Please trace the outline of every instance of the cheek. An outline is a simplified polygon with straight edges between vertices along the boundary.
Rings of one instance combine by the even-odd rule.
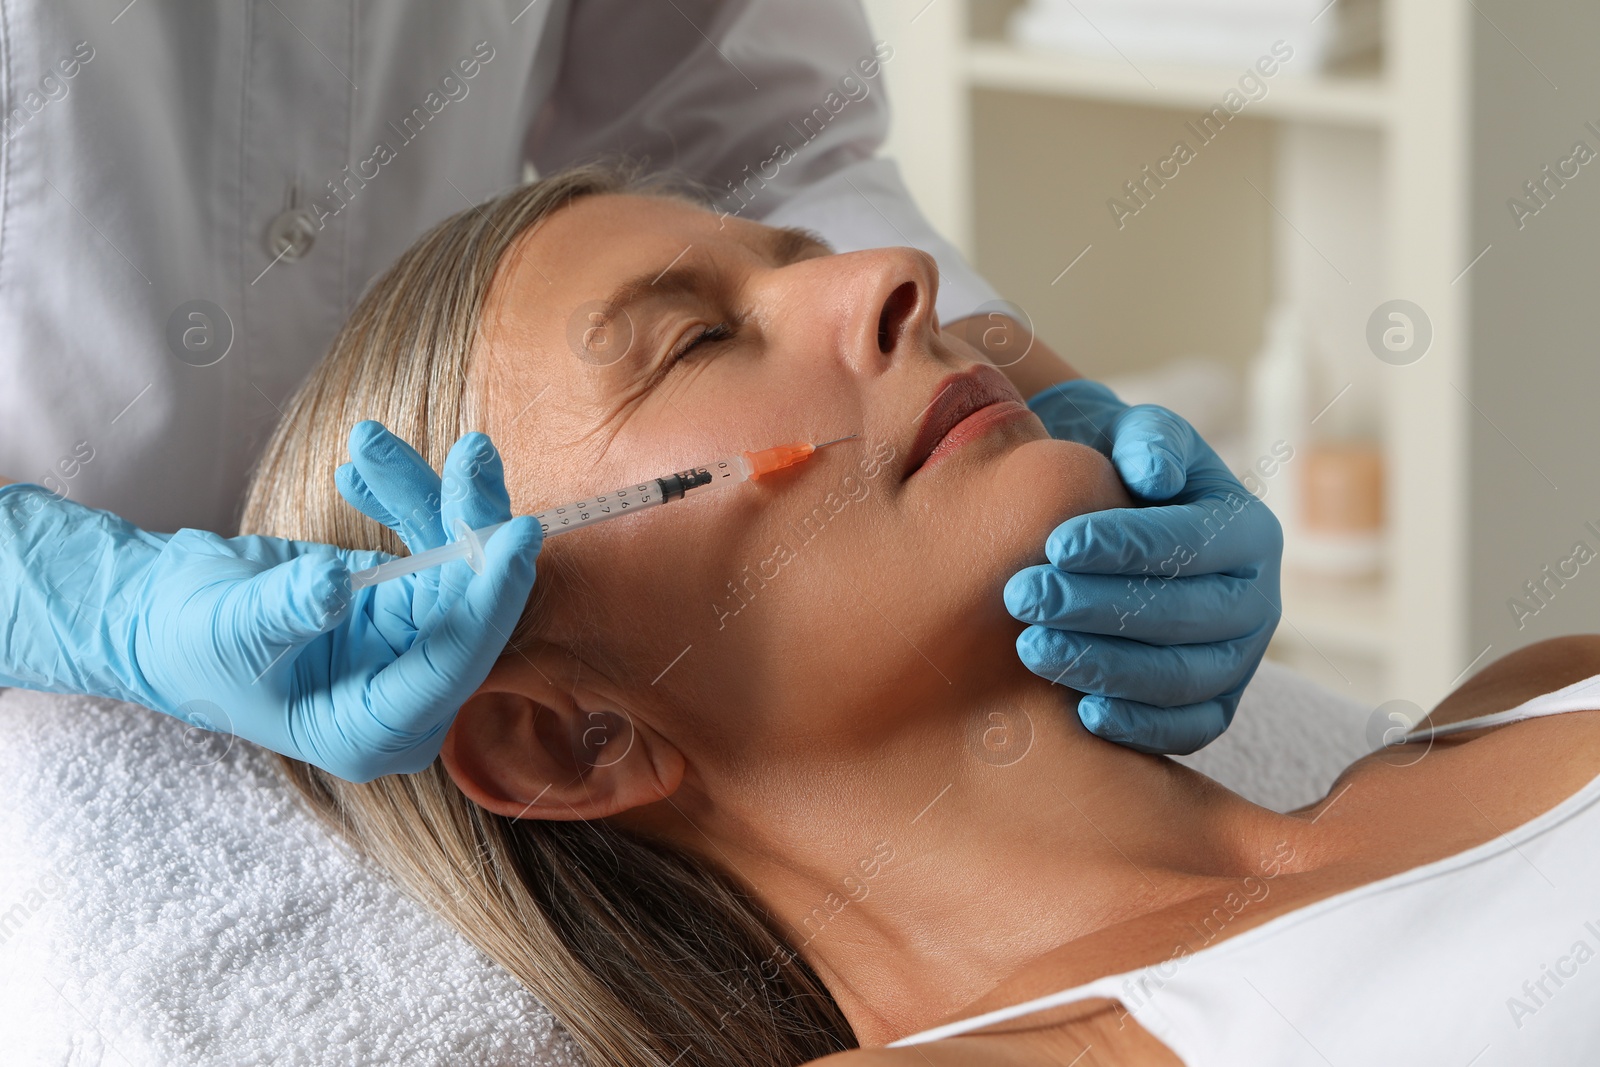
[[[785,484],[744,492],[721,507],[708,499],[702,525],[684,528],[683,567],[673,577],[684,623],[676,628],[680,648],[694,642],[681,667],[695,657],[695,673],[676,681],[693,685],[724,714],[729,738],[749,730],[771,735],[790,730],[827,731],[818,718],[828,708],[844,714],[860,701],[863,675],[870,675],[882,641],[893,636],[873,604],[895,619],[916,616],[920,606],[896,601],[918,587],[905,573],[915,562],[901,552],[899,531],[889,516],[887,474],[873,480],[861,476],[855,456],[834,456],[825,466],[821,460]]]
[[[555,542],[579,577],[573,592],[621,657],[632,665],[634,680],[648,684],[669,666],[674,675],[682,665],[704,669],[708,657],[721,658],[728,649],[732,621],[747,601],[761,599],[763,576],[774,577],[780,564],[769,560],[774,547],[763,532],[771,523],[741,486],[657,507],[565,535]],[[694,647],[680,662],[675,659],[690,645]]]

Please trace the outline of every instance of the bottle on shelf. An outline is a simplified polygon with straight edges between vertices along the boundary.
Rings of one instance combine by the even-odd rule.
[[[1309,422],[1307,414],[1308,364],[1304,329],[1297,311],[1289,304],[1279,303],[1269,315],[1263,346],[1251,365],[1248,378],[1249,461],[1239,475],[1245,486],[1272,509],[1284,529],[1286,563],[1291,560],[1299,542],[1298,528],[1301,520],[1303,452],[1309,447]]]

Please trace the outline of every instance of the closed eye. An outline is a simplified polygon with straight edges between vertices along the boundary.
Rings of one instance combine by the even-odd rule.
[[[676,348],[669,358],[669,363],[683,358],[699,346],[729,339],[734,333],[733,326],[725,322],[703,327],[692,333]]]

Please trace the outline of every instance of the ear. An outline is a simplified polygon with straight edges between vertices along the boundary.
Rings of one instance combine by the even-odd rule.
[[[448,774],[469,798],[488,810],[515,818],[582,820],[602,818],[664,799],[678,789],[686,766],[682,753],[666,738],[651,730],[619,703],[608,679],[562,650],[545,645],[527,658],[514,654],[500,658],[486,680],[461,709],[446,736],[440,755]]]

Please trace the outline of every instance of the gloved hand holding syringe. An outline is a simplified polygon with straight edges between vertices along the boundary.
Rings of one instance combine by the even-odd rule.
[[[802,442],[776,446],[759,451],[745,451],[707,465],[665,475],[568,504],[550,508],[531,516],[539,521],[544,537],[576,530],[643,509],[685,498],[691,492],[702,496],[704,491],[760,478],[808,459],[815,451],[859,436],[854,434],[818,444]],[[484,543],[510,520],[473,529],[458,518],[454,524],[455,541],[351,574],[351,587],[356,590],[462,559],[479,574],[483,571]]]
[[[455,712],[488,673],[532,592],[542,537],[779,470],[811,455],[818,446],[802,443],[747,453],[537,515],[512,517],[499,454],[483,433],[467,433],[452,446],[441,471],[375,421],[362,421],[349,433],[350,460],[333,472],[340,494],[357,510],[394,531],[414,554],[396,559],[384,553],[260,535],[227,538],[201,529],[156,534],[27,482],[0,486],[0,589],[6,592],[12,625],[0,627],[0,686],[89,694],[138,703],[208,730],[230,733],[355,782],[424,769],[436,758]],[[472,570],[428,569],[456,557],[467,560]],[[449,543],[446,530],[473,530],[468,543]]]

